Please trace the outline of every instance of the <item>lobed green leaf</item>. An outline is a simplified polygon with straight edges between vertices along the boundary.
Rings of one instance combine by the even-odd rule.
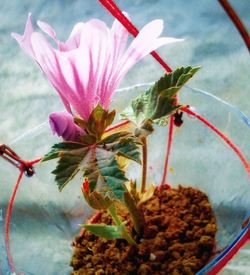
[[[131,102],[130,106],[125,109],[121,115],[122,119],[128,119],[137,124],[137,125],[141,125],[144,121],[149,120],[153,120],[153,122],[158,124],[162,124],[167,117],[177,111],[181,106],[176,104],[175,96],[183,86],[201,67],[193,67],[189,66],[187,67],[181,67],[170,73],[166,74],[162,77],[147,91],[136,98]]]

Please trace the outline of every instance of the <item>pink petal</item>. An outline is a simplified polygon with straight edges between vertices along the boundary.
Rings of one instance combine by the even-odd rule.
[[[63,47],[63,43],[59,41],[56,35],[56,33],[54,29],[48,24],[45,22],[41,21],[37,21],[37,24],[41,30],[53,39],[58,46],[59,50],[60,49]]]
[[[163,20],[154,20],[144,26],[137,36],[133,41],[127,50],[124,54],[120,61],[119,67],[116,72],[112,79],[111,90],[116,89],[120,81],[125,75],[131,67],[141,60],[144,57],[156,49],[163,45],[176,42],[182,41],[182,39],[178,39],[166,37],[162,37],[158,38],[161,33],[163,29]]]
[[[73,29],[68,39],[65,43],[62,42],[57,38],[55,30],[48,24],[47,23],[42,21],[38,21],[37,24],[43,32],[44,32],[48,35],[55,41],[58,46],[58,49],[61,51],[69,51],[78,48],[80,43],[82,30],[84,29],[84,23],[81,22],[76,24]]]
[[[62,50],[67,51],[75,49],[79,47],[81,39],[81,36],[85,26],[84,26],[85,24],[81,22],[75,25],[68,39],[64,44],[62,48]]]
[[[18,42],[20,46],[25,52],[26,53],[30,56],[34,58],[34,54],[33,49],[31,43],[31,36],[34,31],[33,29],[32,22],[32,16],[30,12],[28,15],[28,16],[24,32],[24,34],[22,35],[15,33],[13,33],[11,34],[14,39]]]
[[[77,97],[71,94],[70,88],[67,84],[61,71],[61,67],[60,67],[56,53],[57,52],[48,42],[44,37],[44,36],[38,33],[33,33],[31,40],[32,45],[34,52],[36,60],[52,84],[58,92],[61,97],[64,104],[67,110],[67,111],[71,112],[70,103],[73,101],[77,102]],[[72,98],[73,96],[73,100],[71,100]]]
[[[109,48],[110,55],[108,60],[106,60],[106,63],[102,80],[101,87],[101,93],[100,97],[102,106],[106,109],[108,108],[110,101],[110,90],[112,77],[115,73],[117,69],[119,62],[119,60],[124,53],[126,46],[128,38],[129,33],[118,20],[115,20],[110,31],[110,35]],[[124,13],[126,17],[128,17],[127,13],[123,12]]]
[[[126,47],[127,42],[129,33],[126,28],[124,28],[122,24],[116,19],[113,24],[111,30],[111,34],[113,38],[114,47],[114,60],[117,61],[117,58],[121,56],[124,52]],[[124,15],[128,18],[129,18],[127,13],[123,12]]]
[[[80,48],[84,45],[87,47],[89,55],[89,71],[88,84],[86,88],[90,97],[92,104],[92,110],[101,99],[102,92],[104,88],[105,83],[106,65],[109,60],[112,53],[112,44],[108,42],[110,42],[110,31],[104,22],[97,19],[94,19],[87,22],[84,31],[84,33],[81,38]]]
[[[53,134],[57,134],[58,136],[62,136],[63,139],[67,141],[78,141],[81,135],[85,135],[84,130],[74,123],[74,119],[72,115],[68,113],[64,112],[54,112],[49,115],[49,121]]]
[[[144,26],[137,36],[133,41],[129,47],[124,55],[120,65],[121,73],[120,71],[120,76],[122,76],[136,63],[151,52],[161,46],[165,44],[177,42],[183,40],[172,38],[158,38],[163,30],[163,21],[158,19],[159,20],[154,20]]]

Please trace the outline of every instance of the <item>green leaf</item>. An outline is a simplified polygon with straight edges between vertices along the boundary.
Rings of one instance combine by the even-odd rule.
[[[139,143],[136,138],[131,133],[125,132],[118,133],[115,133],[102,139],[97,143],[93,144],[88,144],[87,140],[91,143],[91,139],[85,139],[86,143],[79,143],[65,142],[54,145],[49,153],[45,155],[43,161],[59,158],[56,169],[52,173],[56,175],[55,179],[60,191],[66,186],[69,181],[73,179],[76,174],[81,171],[83,176],[84,176],[88,179],[90,192],[93,192],[98,186],[98,190],[104,195],[112,199],[123,200],[123,196],[125,191],[124,185],[128,180],[125,176],[121,166],[117,160],[121,156],[127,159],[141,163]]]
[[[109,136],[102,140],[99,144],[103,144],[106,149],[114,152],[117,156],[121,156],[128,159],[132,160],[140,164],[141,164],[140,154],[140,150],[139,145],[140,147],[141,143],[135,136],[128,132],[123,131],[125,132],[121,132],[115,133]]]
[[[103,224],[82,224],[84,225],[80,225],[85,228],[95,235],[109,240],[114,239],[121,239],[125,238],[123,236],[124,226],[122,225],[118,226],[114,226]]]
[[[111,112],[104,110],[99,103],[93,110],[90,115],[88,121],[85,121],[78,117],[74,117],[74,122],[85,130],[86,134],[80,137],[80,142],[64,142],[54,145],[49,153],[45,155],[42,161],[47,161],[52,159],[59,158],[56,169],[52,173],[56,175],[55,179],[60,191],[74,178],[77,173],[81,171],[83,176],[88,178],[90,192],[94,191],[99,182],[102,186],[102,192],[107,192],[111,198],[123,199],[124,188],[123,185],[127,180],[122,169],[117,160],[120,156],[140,163],[140,155],[139,144],[135,137],[130,133],[125,131],[119,132],[104,133],[106,128],[113,123],[116,112],[114,111]]]
[[[98,192],[96,191],[91,192],[93,193],[87,193],[83,192],[85,198],[88,203],[93,209],[100,210],[107,210],[113,202],[109,197],[106,197],[102,195]]]
[[[110,114],[108,111],[104,110],[100,104],[98,104],[93,110],[91,113],[89,118],[86,124],[86,127],[89,134],[93,135],[98,138],[99,140],[102,135],[107,127],[112,124],[113,121],[116,113],[114,109]]]
[[[64,155],[65,152],[68,152],[76,150],[81,149],[83,148],[83,144],[75,142],[61,142],[63,143],[54,144],[52,147],[51,151],[44,156],[42,160],[42,162],[44,162],[52,159],[57,158]]]
[[[42,161],[45,161],[56,158],[60,158],[59,159],[56,169],[51,172],[56,175],[55,179],[57,183],[58,187],[60,191],[66,186],[68,182],[72,180],[76,174],[80,171],[82,162],[86,157],[89,150],[84,145],[79,143],[63,142],[64,143],[55,144],[50,152],[46,154]]]
[[[145,221],[142,209],[138,208],[136,199],[137,198],[133,197],[133,193],[131,193],[127,190],[124,194],[124,198],[125,204],[127,208],[128,209],[134,224],[135,230],[137,231],[138,235],[141,235],[145,226]]]
[[[118,156],[122,156],[123,157],[134,161],[140,164],[141,164],[140,153],[138,145],[141,143],[139,143],[134,141],[134,138],[129,138],[121,140],[118,144],[114,146],[114,150]]]
[[[129,180],[125,177],[124,172],[118,162],[117,157],[121,156],[127,159],[135,161],[141,164],[140,155],[140,150],[139,146],[140,144],[137,140],[131,133],[125,132],[121,132],[119,133],[115,133],[101,140],[96,146],[95,150],[95,154],[92,160],[85,169],[84,177],[87,177],[90,183],[90,187],[95,181],[95,183],[99,182],[99,191],[113,199],[115,197],[116,199],[123,200],[123,196],[125,191],[124,184]]]
[[[97,148],[96,151],[96,156],[98,168],[100,175],[104,181],[119,200],[123,200],[123,195],[125,191],[124,185],[128,180],[125,176],[123,171],[121,170],[117,161],[115,158],[115,154],[99,148]]]
[[[165,119],[170,115],[178,110],[182,105],[176,105],[176,101],[175,97],[178,92],[183,86],[201,67],[193,67],[189,66],[187,67],[181,67],[170,73],[166,74],[157,81],[150,89],[139,96],[132,101],[129,107],[126,108],[120,116],[124,119],[128,119],[134,122],[138,125],[141,125],[144,121],[149,120],[153,120],[153,122],[159,124],[164,123],[164,119]]]

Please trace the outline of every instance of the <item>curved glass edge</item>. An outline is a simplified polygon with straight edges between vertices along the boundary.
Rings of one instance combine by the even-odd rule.
[[[196,275],[210,274],[208,275],[217,274],[217,272],[219,272],[238,251],[246,242],[248,240],[250,240],[250,220],[247,225],[239,234],[231,244],[226,247],[223,251],[208,264],[202,269],[198,272],[197,271]]]
[[[188,85],[185,86],[194,92],[201,94],[214,99],[222,103],[228,107],[229,107],[230,110],[240,117],[243,122],[249,127],[250,127],[250,119],[237,107],[228,103],[228,102],[216,96],[201,89],[191,87]]]

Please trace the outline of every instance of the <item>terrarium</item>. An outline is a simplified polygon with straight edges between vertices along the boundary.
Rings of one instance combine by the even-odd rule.
[[[186,83],[193,77],[198,77],[202,71],[201,67],[185,66],[172,70],[154,50],[168,43],[181,43],[181,39],[160,36],[163,28],[162,20],[151,21],[139,31],[130,22],[127,14],[120,11],[113,1],[101,1],[117,19],[110,29],[103,21],[96,19],[75,25],[69,39],[64,43],[59,41],[54,30],[46,22],[38,21],[39,28],[54,41],[56,48],[49,43],[44,34],[35,31],[29,14],[24,35],[12,34],[23,50],[37,62],[59,95],[65,107],[65,111],[50,113],[48,122],[11,144],[23,155],[28,157],[43,156],[31,161],[25,161],[8,146],[1,146],[2,156],[21,170],[7,208],[3,208],[5,215],[5,234],[1,240],[4,244],[2,270],[5,274],[19,272],[26,274],[157,274],[216,274],[249,238],[249,189],[250,166],[244,153],[248,145],[250,120],[235,107],[204,91],[190,87]],[[167,71],[153,83],[143,83],[117,90],[120,81],[133,65],[150,53]],[[11,186],[5,187],[1,192],[5,201],[9,197]],[[127,46],[129,32],[137,37]],[[30,178],[22,179],[24,173]]]

